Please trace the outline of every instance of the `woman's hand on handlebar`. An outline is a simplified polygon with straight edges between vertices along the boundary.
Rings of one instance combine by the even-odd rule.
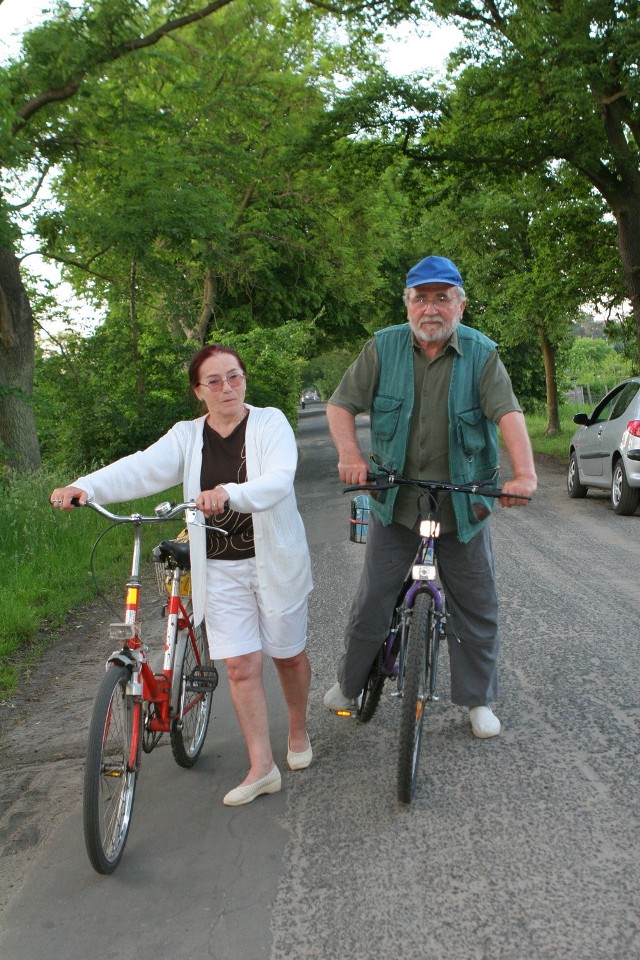
[[[50,504],[55,508],[68,511],[75,509],[76,506],[85,504],[88,499],[87,491],[75,486],[65,486],[67,487],[54,489],[50,496]],[[78,499],[78,503],[72,503],[72,499]]]
[[[200,492],[196,498],[195,505],[207,518],[224,513],[229,504],[229,496],[226,490],[223,486],[218,485],[214,489]]]

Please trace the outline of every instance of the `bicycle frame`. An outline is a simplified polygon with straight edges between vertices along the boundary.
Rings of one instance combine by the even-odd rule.
[[[398,654],[406,643],[411,614],[416,597],[419,592],[429,592],[433,600],[435,613],[443,621],[445,616],[445,599],[443,593],[436,583],[435,547],[439,531],[439,524],[431,519],[421,523],[420,531],[422,540],[399,595],[399,602],[396,607],[399,618],[398,627],[390,632],[383,646],[383,672],[387,676],[398,680],[397,697],[402,695],[402,677],[399,673]]]
[[[145,718],[144,732],[160,734],[169,732],[172,721],[176,718],[175,705],[171,697],[176,641],[180,631],[187,630],[190,642],[195,646],[193,630],[189,616],[182,602],[180,587],[182,571],[177,564],[173,567],[168,601],[165,610],[167,620],[162,671],[155,674],[146,656],[146,648],[141,639],[139,627],[139,615],[142,584],[140,569],[142,549],[142,527],[146,523],[170,519],[182,509],[187,509],[187,522],[193,522],[188,515],[196,516],[193,503],[174,506],[163,503],[156,508],[156,517],[144,517],[136,513],[126,518],[111,513],[93,502],[88,502],[88,506],[116,522],[128,522],[135,526],[131,570],[126,586],[123,621],[110,624],[109,638],[123,644],[107,659],[107,665],[118,664],[125,666],[132,672],[127,687],[127,694],[138,704],[146,702],[154,705],[154,713]],[[140,724],[136,715],[129,759],[129,769],[138,771],[141,761]],[[203,697],[204,693],[191,702],[189,709],[193,708]]]

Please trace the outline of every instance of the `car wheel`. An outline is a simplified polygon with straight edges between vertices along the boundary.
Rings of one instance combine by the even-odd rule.
[[[568,493],[571,498],[583,498],[587,495],[588,488],[581,484],[579,476],[577,456],[574,450],[571,452],[567,476],[567,489]]]
[[[635,513],[640,499],[640,488],[633,488],[629,486],[627,479],[623,461],[619,459],[614,466],[611,491],[611,502],[614,512],[619,515],[631,515]]]

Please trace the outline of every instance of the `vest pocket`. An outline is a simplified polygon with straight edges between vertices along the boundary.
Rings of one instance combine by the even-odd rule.
[[[458,414],[457,431],[458,439],[466,455],[470,457],[476,455],[487,446],[486,423],[484,415],[480,406]]]
[[[371,433],[380,439],[388,441],[393,437],[397,429],[401,410],[403,405],[403,399],[381,395],[376,395],[373,400],[371,410]]]

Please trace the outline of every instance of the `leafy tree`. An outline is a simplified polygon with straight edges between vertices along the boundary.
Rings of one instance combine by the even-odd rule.
[[[17,215],[24,203],[9,200],[19,183],[30,184],[35,194],[52,167],[74,156],[78,146],[72,130],[77,109],[84,102],[88,103],[100,82],[122,58],[134,58],[190,24],[210,16],[231,1],[221,0],[199,5],[191,0],[156,1],[146,6],[132,0],[98,0],[75,8],[63,0],[58,0],[54,18],[24,36],[22,57],[0,71],[0,170],[4,171],[0,195],[0,450],[4,450],[9,462],[22,470],[39,466],[40,452],[31,402],[34,364],[34,316],[20,268],[20,224]]]
[[[632,0],[426,0],[423,9],[461,25],[468,41],[452,59],[452,76],[457,96],[446,119],[447,140],[435,142],[429,137],[412,151],[424,164],[436,164],[444,158],[468,165],[523,171],[547,167],[550,161],[565,161],[600,194],[615,219],[622,276],[635,321],[637,356],[640,360],[640,74],[637,67],[640,44],[640,4]],[[623,291],[611,283],[607,292],[620,302]]]
[[[103,84],[84,123],[82,168],[68,166],[54,185],[60,209],[46,212],[37,224],[50,256],[60,260],[79,292],[110,303],[135,296],[141,323],[149,312],[163,311],[169,323],[192,339],[203,343],[219,330],[279,326],[291,318],[317,319],[323,338],[338,340],[360,326],[363,292],[376,285],[381,248],[388,240],[393,218],[387,184],[379,184],[369,169],[353,169],[351,142],[334,147],[328,168],[325,155],[318,157],[310,131],[324,113],[333,84],[319,72],[353,69],[343,49],[324,39],[313,23],[304,30],[280,22],[284,15],[278,3],[257,2],[228,9],[213,22],[194,28],[172,59],[170,84],[164,61],[146,63],[134,86],[138,96],[124,102]],[[137,289],[132,289],[127,264],[135,263]],[[130,62],[119,65],[122,72],[131,70]],[[360,58],[361,68],[372,62]]]
[[[618,382],[631,374],[629,363],[615,346],[603,338],[590,338],[577,336],[572,339],[567,358],[567,387],[574,384],[588,386],[597,393],[604,393]]]
[[[187,369],[196,347],[181,338],[172,338],[163,322],[145,326],[139,344],[139,358],[145,373],[145,403],[140,410],[136,389],[136,371],[128,344],[129,326],[127,316],[111,314],[89,338],[70,332],[60,343],[60,349],[45,355],[38,351],[34,396],[37,425],[42,439],[42,451],[48,465],[78,472],[109,462],[152,443],[176,421],[197,416],[200,410],[188,384]],[[295,427],[301,384],[302,358],[307,349],[310,330],[301,324],[292,323],[270,331],[268,338],[258,329],[246,334],[219,332],[218,341],[238,349],[248,368],[247,401],[255,405],[280,407]]]
[[[547,432],[559,430],[559,401],[555,357],[583,304],[621,296],[621,270],[615,246],[615,228],[603,200],[568,163],[540,163],[527,170],[507,161],[502,165],[485,158],[496,155],[493,128],[489,121],[471,130],[467,121],[467,92],[463,82],[452,88],[422,90],[401,84],[382,84],[375,79],[345,93],[327,121],[336,136],[341,129],[357,130],[373,155],[380,155],[379,137],[386,146],[386,160],[402,173],[402,194],[420,199],[410,207],[402,233],[402,252],[410,251],[404,264],[412,263],[429,251],[451,256],[462,269],[469,300],[467,320],[498,339],[503,353],[511,353],[513,381],[525,389],[522,400],[536,400],[542,384],[547,404]],[[403,164],[393,157],[394,148],[409,160]],[[534,369],[543,361],[544,385]],[[537,359],[530,345],[538,343]]]

